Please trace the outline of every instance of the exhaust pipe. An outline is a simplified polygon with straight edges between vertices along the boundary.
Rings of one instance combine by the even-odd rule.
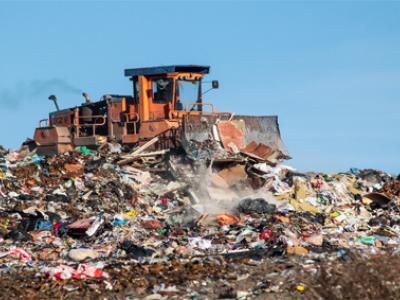
[[[54,102],[55,106],[57,111],[60,111],[60,109],[57,102],[57,97],[55,95],[51,95],[47,98],[50,100]]]
[[[83,92],[82,95],[85,99],[86,104],[90,104],[91,101],[90,98],[89,94],[85,92]]]

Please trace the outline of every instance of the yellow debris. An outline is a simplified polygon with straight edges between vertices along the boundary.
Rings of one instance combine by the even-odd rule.
[[[305,288],[303,285],[297,285],[296,288],[296,290],[300,292],[304,292]]]

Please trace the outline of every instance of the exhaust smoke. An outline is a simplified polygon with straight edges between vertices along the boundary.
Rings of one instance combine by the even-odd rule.
[[[0,89],[0,108],[3,108],[12,110],[16,109],[26,100],[32,97],[43,96],[47,95],[51,92],[55,91],[59,93],[80,94],[81,90],[65,80],[57,78],[45,80],[35,80],[28,82],[21,82],[17,84],[12,88],[6,88]]]

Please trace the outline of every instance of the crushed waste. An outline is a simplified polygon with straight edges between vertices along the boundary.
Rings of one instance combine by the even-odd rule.
[[[4,294],[11,298],[37,299],[76,299],[80,297],[107,299],[262,299],[277,299],[278,294],[284,299],[300,298],[313,290],[308,298],[323,299],[323,295],[305,279],[321,273],[320,263],[334,262],[343,263],[357,256],[369,258],[387,255],[398,255],[400,240],[400,178],[377,170],[353,168],[346,172],[334,174],[302,173],[280,162],[272,162],[240,154],[212,159],[207,155],[190,156],[178,151],[158,151],[130,160],[130,152],[117,145],[97,151],[81,146],[68,153],[47,157],[38,155],[33,151],[10,151],[0,147],[0,273]],[[331,299],[342,299],[339,292]]]

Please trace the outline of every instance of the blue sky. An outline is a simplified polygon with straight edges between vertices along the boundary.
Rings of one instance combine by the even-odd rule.
[[[75,106],[83,101],[78,91],[88,91],[95,100],[105,93],[131,93],[131,84],[123,75],[124,68],[176,64],[204,64],[212,66],[210,78],[220,80],[220,89],[207,94],[206,100],[214,102],[219,111],[233,111],[240,114],[279,115],[282,135],[293,159],[288,163],[301,170],[342,171],[352,167],[381,169],[394,173],[400,173],[400,3],[379,1],[366,2],[324,1],[300,2],[225,1],[104,2],[4,2],[0,2],[0,144],[16,149],[26,137],[31,137],[35,126],[53,107],[47,96],[54,93],[58,96],[61,107]]]

